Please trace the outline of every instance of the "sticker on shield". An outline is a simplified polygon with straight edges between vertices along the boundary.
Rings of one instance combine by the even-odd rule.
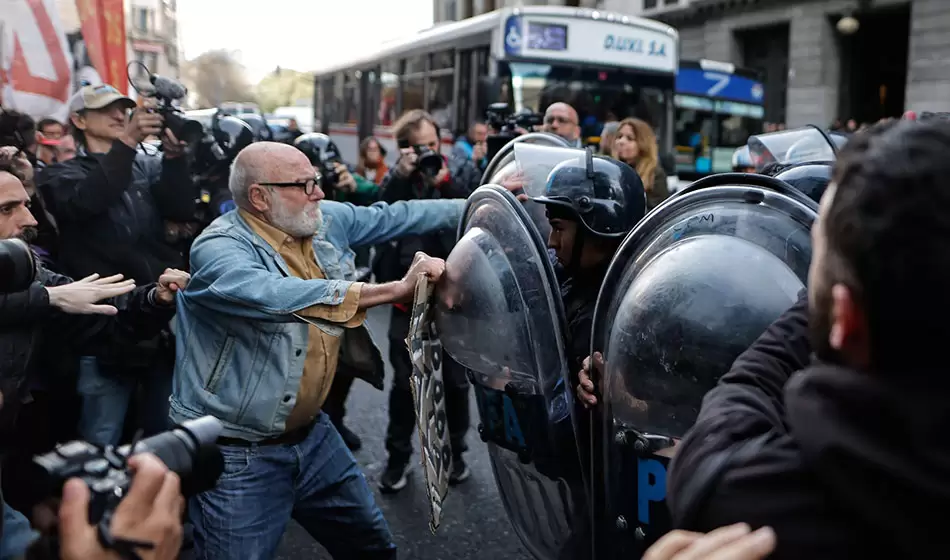
[[[434,533],[440,525],[443,504],[448,492],[452,460],[445,409],[445,394],[442,369],[442,348],[435,322],[431,320],[430,313],[434,285],[429,284],[428,277],[423,276],[417,284],[410,317],[409,332],[406,342],[409,351],[413,369],[410,381],[414,400],[420,443],[422,465],[426,491],[430,506],[429,529]]]

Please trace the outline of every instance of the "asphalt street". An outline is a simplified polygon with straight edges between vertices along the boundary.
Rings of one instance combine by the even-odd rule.
[[[377,489],[378,480],[385,466],[386,456],[384,445],[385,432],[388,421],[388,393],[379,392],[362,381],[356,381],[347,403],[347,425],[362,438],[363,448],[355,455],[376,495],[376,499],[389,523],[399,549],[399,558],[426,560],[472,559],[527,560],[531,558],[522,546],[508,519],[496,488],[486,448],[474,431],[478,418],[473,418],[466,460],[472,470],[472,477],[461,485],[450,488],[441,525],[434,536],[428,528],[428,512],[418,452],[418,442],[414,443],[416,454],[409,486],[396,495],[381,495]],[[285,535],[278,553],[279,560],[326,559],[331,557],[299,525],[292,523]],[[388,327],[390,307],[372,309],[368,316],[368,324],[381,348],[384,357],[388,355],[386,331]],[[393,373],[387,362],[387,390]],[[472,413],[478,415],[473,396]]]

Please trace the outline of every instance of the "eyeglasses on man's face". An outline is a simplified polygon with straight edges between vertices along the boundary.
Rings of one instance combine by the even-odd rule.
[[[312,179],[308,179],[304,181],[286,182],[261,182],[256,184],[262,186],[284,188],[302,188],[305,194],[308,196],[312,195],[316,188],[322,181],[322,176],[318,173]]]

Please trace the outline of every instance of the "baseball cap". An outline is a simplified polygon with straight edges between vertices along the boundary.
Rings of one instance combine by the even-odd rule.
[[[117,89],[110,85],[105,84],[96,86],[84,86],[71,97],[69,106],[70,112],[77,112],[85,110],[96,110],[104,108],[113,103],[121,100],[125,106],[130,109],[136,107],[136,103],[128,97],[121,94]]]

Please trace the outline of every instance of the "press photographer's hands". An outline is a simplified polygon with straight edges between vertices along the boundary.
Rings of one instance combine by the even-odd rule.
[[[129,459],[129,464],[135,473],[131,488],[116,510],[112,521],[111,532],[114,538],[151,545],[151,547],[136,547],[136,551],[143,560],[156,560],[173,559],[178,557],[182,541],[182,516],[185,502],[181,494],[179,477],[168,469],[161,461],[151,454],[138,454]],[[59,510],[59,529],[61,558],[65,560],[91,560],[121,558],[118,554],[103,547],[99,542],[97,528],[89,523],[90,490],[82,480],[70,479],[63,488],[63,497]]]
[[[124,143],[132,148],[136,148],[138,144],[142,142],[150,136],[157,136],[161,134],[164,123],[162,115],[152,110],[140,108],[132,111],[129,117],[124,133],[121,138]]]
[[[410,176],[415,171],[419,156],[417,155],[412,147],[400,149],[400,156],[395,171],[397,175],[404,178]]]

